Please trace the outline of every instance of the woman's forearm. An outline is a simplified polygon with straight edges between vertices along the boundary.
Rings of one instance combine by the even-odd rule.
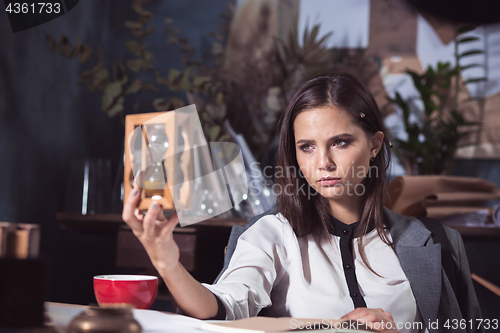
[[[155,202],[149,207],[146,215],[136,215],[139,199],[140,190],[135,188],[125,203],[122,215],[123,220],[130,226],[136,236],[144,247],[152,263],[158,271],[165,282],[180,309],[187,315],[201,319],[207,319],[216,316],[218,312],[218,303],[216,298],[208,289],[204,287],[189,274],[179,261],[180,256],[178,247],[173,238],[173,232],[179,221],[177,214],[175,212],[167,221],[159,204]]]
[[[207,319],[216,316],[218,312],[218,303],[214,295],[191,275],[180,263],[173,268],[168,270],[168,272],[159,272],[165,282],[177,305],[183,313],[183,314],[200,319]]]

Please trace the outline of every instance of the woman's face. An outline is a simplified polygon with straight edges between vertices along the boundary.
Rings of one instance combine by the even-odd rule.
[[[315,108],[299,113],[294,122],[295,147],[298,165],[310,186],[324,197],[330,200],[339,200],[354,196],[361,197],[365,194],[364,184],[360,184],[370,171],[372,177],[378,176],[377,171],[374,166],[370,169],[370,157],[376,155],[380,149],[384,137],[383,132],[377,132],[369,139],[362,129],[351,121],[344,112],[333,106],[324,106],[326,107]]]

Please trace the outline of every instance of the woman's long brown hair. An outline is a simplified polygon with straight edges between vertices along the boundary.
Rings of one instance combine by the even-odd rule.
[[[301,86],[286,107],[280,118],[278,125],[279,135],[279,146],[276,164],[276,173],[275,178],[277,187],[288,190],[277,192],[277,209],[290,223],[294,231],[298,237],[306,236],[312,232],[315,227],[319,227],[327,236],[332,229],[329,220],[331,209],[328,200],[322,196],[311,187],[300,172],[294,172],[300,169],[297,162],[293,124],[298,114],[304,111],[325,106],[334,106],[349,116],[352,122],[362,128],[368,138],[378,131],[382,131],[384,135],[384,143],[376,157],[370,164],[370,168],[375,168],[376,174],[369,172],[362,183],[365,187],[364,202],[360,222],[355,236],[358,237],[358,249],[363,261],[372,272],[378,275],[371,267],[367,260],[361,235],[365,234],[370,226],[377,230],[378,234],[385,243],[392,246],[384,231],[385,220],[383,205],[387,190],[386,180],[391,158],[388,136],[378,107],[373,97],[365,86],[352,75],[345,73],[335,73],[319,76],[308,81]],[[364,118],[359,115],[365,114]]]

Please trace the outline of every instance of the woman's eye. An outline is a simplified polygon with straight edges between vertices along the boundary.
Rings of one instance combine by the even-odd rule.
[[[348,142],[347,144],[347,141],[343,140],[338,139],[340,140],[336,140],[334,143],[335,146],[342,147],[347,146]]]
[[[300,149],[305,152],[310,151],[312,148],[312,146],[308,144],[303,144],[305,145],[300,146]]]

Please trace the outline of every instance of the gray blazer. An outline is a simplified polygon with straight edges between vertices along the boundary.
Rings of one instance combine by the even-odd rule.
[[[431,233],[418,218],[403,216],[384,207],[386,222],[394,243],[396,253],[409,282],[424,322],[430,332],[485,332],[481,326],[478,330],[477,326],[480,322],[475,320],[482,318],[476,295],[473,287],[466,253],[460,234],[454,229],[444,227],[452,247],[452,255],[458,276],[456,277],[458,294],[456,296],[441,264],[441,244],[434,244]],[[239,236],[262,216],[276,213],[276,206],[272,209],[250,219],[248,224],[244,226],[234,226],[232,230],[224,260],[224,267],[214,283],[216,283],[229,264]],[[460,329],[460,323],[467,325],[465,329]],[[449,329],[443,325],[449,324]]]
[[[429,230],[417,218],[403,216],[385,208],[386,222],[395,246],[395,250],[410,284],[418,306],[425,324],[437,324],[437,329],[428,329],[432,332],[485,332],[481,326],[478,330],[477,326],[481,322],[475,320],[482,318],[476,295],[473,286],[467,257],[462,239],[459,233],[455,230],[445,226],[445,230],[452,246],[452,255],[458,274],[456,278],[458,296],[454,293],[449,280],[441,264],[441,244],[434,244]],[[448,329],[444,325],[448,322],[451,328],[455,325],[457,329]],[[460,323],[466,323],[466,329],[460,329]]]

